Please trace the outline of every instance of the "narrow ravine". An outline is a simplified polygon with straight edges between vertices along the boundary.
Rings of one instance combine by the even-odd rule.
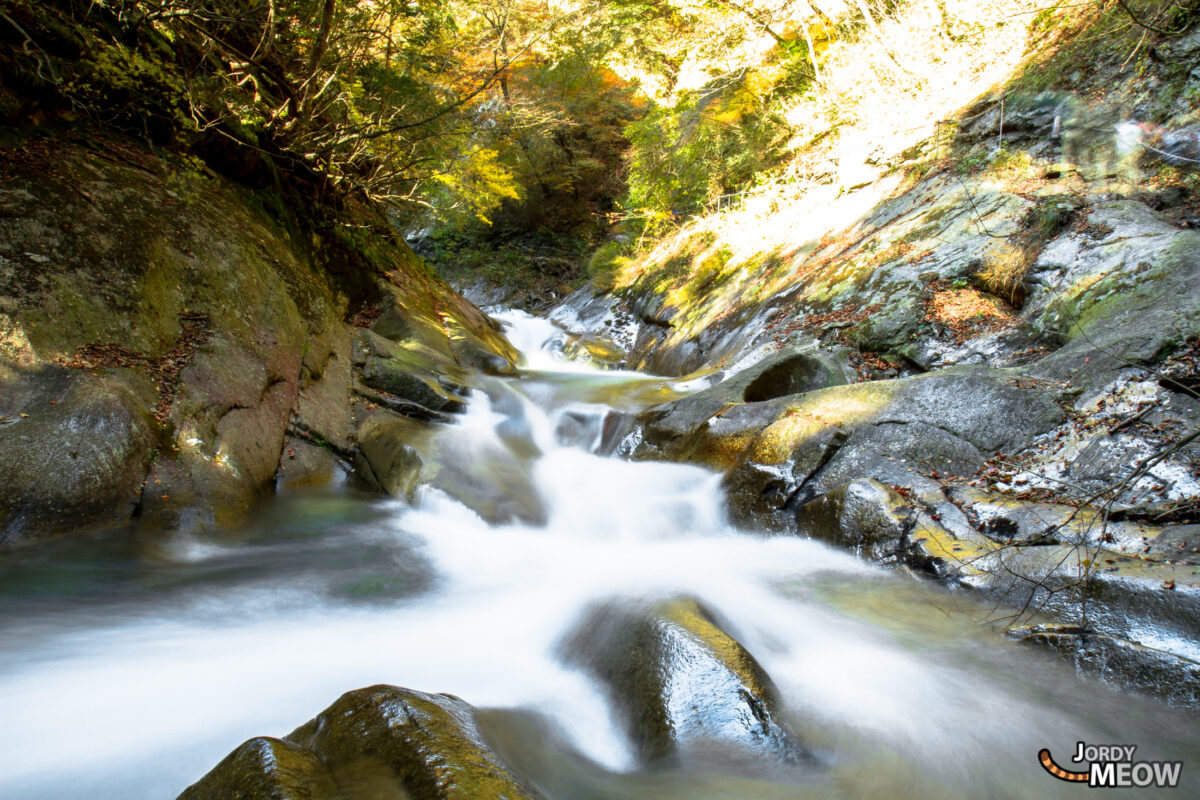
[[[1184,759],[1200,751],[1197,717],[1080,677],[1052,655],[1006,643],[986,621],[997,613],[988,605],[803,538],[735,530],[725,519],[720,477],[698,467],[597,456],[609,412],[637,410],[699,387],[562,359],[563,332],[546,321],[514,312],[501,315],[525,360],[518,378],[486,378],[461,417],[439,434],[453,440],[457,459],[502,449],[524,475],[532,496],[518,499],[540,519],[492,526],[450,495],[425,486],[414,505],[345,491],[295,492],[274,498],[249,527],[201,542],[182,535],[140,541],[118,536],[13,554],[0,564],[0,797],[173,798],[248,736],[286,734],[347,690],[380,682],[455,695],[478,707],[487,740],[523,779],[555,798],[1052,797],[1080,792],[1042,772],[1036,753],[1046,746],[1065,764],[1078,741],[1137,744],[1139,759]],[[586,669],[588,629],[614,609],[677,599],[695,598],[756,658],[778,688],[787,722],[812,756],[802,764],[748,765],[734,752],[644,768],[604,691]],[[702,697],[704,676],[682,672],[671,677],[671,692]],[[1200,775],[1185,773],[1179,797],[1200,791]]]

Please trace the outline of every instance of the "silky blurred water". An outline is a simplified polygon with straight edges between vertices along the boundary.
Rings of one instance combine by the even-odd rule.
[[[247,528],[200,539],[119,533],[4,555],[0,568],[0,798],[167,798],[175,796],[247,737],[286,734],[350,689],[381,682],[457,695],[480,708],[488,739],[523,776],[553,797],[879,797],[1050,797],[1088,791],[1053,780],[1036,762],[1044,746],[1066,767],[1078,741],[1137,744],[1139,759],[1183,758],[1185,787],[1163,796],[1196,796],[1200,765],[1200,721],[1188,715],[1083,678],[1052,656],[1006,643],[988,623],[991,606],[806,540],[736,531],[725,522],[719,476],[690,466],[617,460],[593,454],[610,408],[634,409],[695,388],[660,379],[563,362],[556,354],[564,335],[548,323],[511,312],[509,337],[528,354],[523,377],[486,382],[449,436],[511,451],[532,464],[533,486],[547,510],[547,524],[491,526],[446,494],[425,488],[416,506],[347,491],[311,491],[274,497]],[[779,686],[793,724],[823,766],[803,773],[744,774],[720,764],[640,770],[598,686],[564,661],[564,643],[597,604],[617,599],[657,599],[681,595],[699,598],[760,661]]]

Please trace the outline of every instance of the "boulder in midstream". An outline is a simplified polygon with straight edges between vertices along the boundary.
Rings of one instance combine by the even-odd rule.
[[[718,752],[739,754],[744,759],[806,764],[810,757],[789,729],[775,686],[757,660],[716,622],[710,612],[694,599],[683,598],[660,603],[648,609],[610,605],[597,608],[563,645],[566,657],[599,679],[619,711],[639,755],[644,761],[705,759]]]

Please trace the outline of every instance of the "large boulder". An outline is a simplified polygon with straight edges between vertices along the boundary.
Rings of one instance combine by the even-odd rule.
[[[645,414],[645,439],[639,456],[667,456],[724,470],[734,521],[759,521],[786,527],[789,512],[848,481],[864,477],[904,485],[926,495],[940,494],[940,486],[927,475],[963,474],[974,471],[991,454],[1018,450],[1063,419],[1054,383],[1030,380],[1014,372],[962,366],[902,379],[836,386],[760,402],[668,404]]]
[[[7,370],[0,364],[0,542],[34,536],[46,530],[87,524],[100,515],[113,522],[129,519],[137,507],[145,474],[157,444],[152,417],[154,390],[149,381],[133,371],[102,375],[45,366],[25,371]]]
[[[462,407],[454,383],[463,371],[511,372],[516,353],[486,316],[455,294],[387,230],[353,245],[311,229],[243,187],[123,142],[98,142],[93,146],[59,139],[30,142],[28,148],[0,151],[0,416],[11,442],[0,457],[23,461],[20,473],[0,461],[0,540],[8,544],[40,534],[77,529],[81,524],[120,525],[135,517],[145,529],[206,529],[239,523],[261,495],[277,485],[309,485],[340,480],[354,462],[353,357],[347,319],[353,306],[372,305],[376,324],[367,379],[396,394],[417,394],[417,403],[452,410]],[[86,431],[101,455],[87,455],[77,444]],[[410,401],[382,392],[386,402]]]
[[[419,800],[473,800],[477,798],[520,800],[539,796],[517,778],[482,739],[472,706],[450,695],[434,695],[392,686],[378,685],[346,693],[320,715],[281,739],[261,737],[249,740],[179,796],[181,800],[330,800],[343,797],[404,797]]]
[[[630,736],[643,760],[705,758],[716,752],[737,752],[749,758],[791,762],[807,760],[804,750],[787,727],[773,682],[752,655],[716,623],[711,614],[693,599],[677,599],[644,610],[608,606],[595,611],[565,645],[567,657],[600,679],[622,715]]]
[[[154,415],[148,431],[135,424],[125,445],[115,442],[115,424],[104,443],[115,453],[142,452],[151,438],[150,460],[138,455],[138,484],[147,479],[136,509],[142,525],[203,527],[230,522],[244,514],[254,497],[271,487],[292,409],[296,406],[301,367],[311,331],[326,331],[339,322],[346,304],[315,264],[311,250],[255,206],[233,184],[131,147],[94,148],[59,142],[42,142],[31,157],[16,162],[1,158],[5,178],[0,213],[0,301],[9,334],[28,343],[26,357],[36,365],[62,364],[82,382],[92,375],[111,381],[136,372],[149,391],[138,390],[137,415]],[[113,503],[107,511],[95,508],[95,521],[109,525],[129,518],[128,502]],[[47,429],[41,447],[53,449],[70,434]],[[37,483],[54,484],[55,473],[37,474]]]
[[[830,387],[845,385],[853,380],[853,373],[846,362],[844,352],[828,353],[808,347],[793,347],[767,358],[752,366],[737,372],[712,386],[683,398],[650,409],[640,417],[644,444],[637,457],[664,457],[705,462],[712,466],[719,465],[719,455],[713,460],[706,460],[690,448],[692,434],[729,408],[750,403],[755,404]],[[763,408],[764,420],[775,411]]]
[[[453,426],[431,428],[401,414],[379,409],[365,413],[358,429],[359,451],[358,472],[368,485],[413,502],[418,485],[426,485],[444,492],[474,511],[485,521],[494,525],[514,523],[541,525],[547,521],[547,510],[533,480],[533,454],[517,452],[499,437],[481,436],[471,429]]]

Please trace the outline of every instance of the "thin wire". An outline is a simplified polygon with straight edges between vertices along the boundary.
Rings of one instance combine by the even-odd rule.
[[[1142,147],[1146,149],[1159,154],[1169,159],[1179,160],[1191,163],[1200,164],[1200,160],[1166,152],[1147,144],[1143,142],[1138,142]]]

